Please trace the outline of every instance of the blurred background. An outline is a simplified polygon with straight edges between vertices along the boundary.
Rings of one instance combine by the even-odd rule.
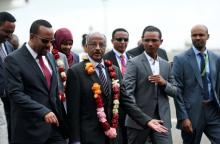
[[[164,41],[161,47],[167,50],[171,61],[173,56],[189,47],[191,43],[190,34],[191,27],[197,24],[204,24],[209,28],[210,38],[207,44],[208,48],[220,53],[219,49],[220,45],[220,21],[218,15],[220,12],[219,6],[220,2],[219,0],[209,0],[211,1],[203,0],[151,0],[116,0],[0,0],[0,11],[7,11],[13,14],[17,18],[15,34],[19,36],[20,44],[28,40],[29,36],[29,28],[33,21],[37,19],[46,19],[53,25],[54,31],[59,28],[66,27],[72,31],[74,39],[74,42],[72,50],[76,52],[82,51],[81,44],[82,34],[98,31],[105,34],[107,36],[108,44],[107,46],[108,50],[112,49],[111,36],[112,31],[116,28],[122,27],[128,30],[130,37],[127,50],[136,47],[138,41],[141,37],[142,32],[145,27],[149,25],[154,25],[161,29]]]

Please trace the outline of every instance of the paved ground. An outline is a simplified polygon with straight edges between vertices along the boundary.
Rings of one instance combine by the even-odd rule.
[[[172,99],[170,99],[171,116],[172,118],[172,132],[173,144],[182,144],[182,142],[180,132],[177,128],[176,130],[176,116],[175,107]],[[201,144],[210,144],[210,143],[206,136],[204,134],[202,138]]]

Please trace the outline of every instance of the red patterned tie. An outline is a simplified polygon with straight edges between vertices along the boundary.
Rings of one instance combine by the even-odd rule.
[[[39,62],[40,65],[44,75],[47,82],[48,87],[50,90],[51,78],[51,74],[49,70],[46,66],[43,61],[42,56],[38,56]]]
[[[124,75],[126,70],[125,57],[126,56],[122,55],[120,56],[121,64],[121,70],[123,77]]]

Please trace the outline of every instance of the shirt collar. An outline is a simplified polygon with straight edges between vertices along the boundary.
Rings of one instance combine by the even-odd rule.
[[[121,54],[122,56],[123,54],[126,59],[126,53],[125,52],[123,53],[118,52],[114,47],[113,49],[114,54],[115,53],[118,58],[120,58]]]
[[[198,49],[197,50],[193,44],[192,46],[193,50],[196,56],[197,55],[200,53],[202,52],[200,51]],[[207,52],[207,49],[205,49],[205,51],[203,52],[206,56]]]
[[[95,67],[99,64],[101,64],[95,61],[88,55],[88,58],[89,60],[94,66]],[[101,62],[101,63],[103,67],[105,67],[103,58]]]
[[[38,54],[32,49],[28,43],[26,43],[26,46],[28,50],[35,60],[37,58]]]
[[[150,63],[152,64],[156,61],[159,61],[158,56],[157,57],[155,60],[144,51],[145,55]]]

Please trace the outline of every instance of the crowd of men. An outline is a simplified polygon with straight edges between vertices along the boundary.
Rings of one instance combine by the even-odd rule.
[[[209,38],[208,28],[204,25],[200,24],[193,26],[191,30],[192,46],[182,53],[174,57],[173,64],[169,63],[166,51],[160,48],[163,41],[161,30],[154,26],[147,26],[143,31],[139,46],[126,52],[129,39],[129,32],[123,28],[118,28],[113,31],[111,40],[113,49],[106,53],[107,39],[104,34],[97,32],[83,35],[82,45],[85,53],[78,55],[72,51],[73,39],[71,31],[66,28],[61,28],[54,32],[51,24],[47,20],[39,19],[32,23],[29,33],[29,40],[19,48],[13,44],[14,34],[16,18],[8,12],[0,12],[0,119],[0,144],[99,144],[172,144],[171,122],[169,98],[173,98],[175,103],[177,120],[177,128],[181,130],[182,144],[200,144],[203,132],[213,144],[220,144],[220,138],[220,57],[206,48],[206,43]]]

